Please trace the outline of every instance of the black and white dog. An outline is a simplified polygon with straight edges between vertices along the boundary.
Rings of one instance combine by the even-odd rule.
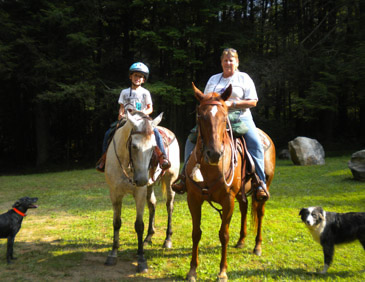
[[[15,237],[20,230],[23,219],[26,215],[27,210],[31,208],[38,208],[35,204],[37,202],[38,198],[23,197],[14,203],[12,207],[9,211],[5,213],[0,215],[0,238],[7,238],[7,254],[6,252],[7,263],[10,264],[12,259],[16,259],[13,256],[13,249]]]
[[[326,273],[332,261],[334,253],[334,248],[335,244],[347,243],[352,241],[359,240],[365,251],[365,212],[356,212],[344,213],[326,212],[320,207],[310,207],[308,208],[302,208],[300,211],[301,220],[305,223],[311,234],[314,240],[321,244],[324,254],[324,267],[322,273]]]

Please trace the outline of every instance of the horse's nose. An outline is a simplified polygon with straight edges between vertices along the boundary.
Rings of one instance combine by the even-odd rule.
[[[141,186],[145,186],[147,184],[148,180],[146,177],[135,177],[134,180],[135,185],[139,187]]]
[[[218,164],[219,161],[222,154],[221,153],[214,150],[208,149],[206,151],[207,162],[211,164]]]

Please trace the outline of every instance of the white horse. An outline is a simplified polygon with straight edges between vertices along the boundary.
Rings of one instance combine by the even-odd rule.
[[[115,265],[117,261],[117,253],[119,246],[119,232],[121,225],[121,210],[123,197],[128,194],[132,194],[135,200],[136,206],[136,213],[135,230],[138,236],[138,272],[147,272],[148,268],[146,259],[144,257],[144,243],[151,243],[151,239],[154,232],[154,220],[156,203],[156,199],[152,186],[155,182],[154,177],[150,177],[150,164],[155,146],[157,146],[153,130],[160,122],[162,118],[162,113],[153,120],[147,116],[138,112],[134,114],[127,112],[127,122],[120,128],[115,133],[107,152],[105,171],[106,182],[109,186],[110,196],[113,207],[113,225],[114,229],[113,246],[105,263],[107,265]],[[162,175],[161,180],[162,188],[166,194],[167,202],[168,222],[164,247],[168,248],[172,248],[171,237],[172,233],[171,226],[172,215],[174,198],[175,194],[171,188],[171,184],[177,179],[180,165],[180,155],[178,142],[174,134],[169,130],[162,127],[158,127],[163,130],[170,139],[170,143],[167,150],[171,164],[171,167]],[[146,199],[149,207],[149,225],[147,237],[143,240],[144,225],[143,216]]]

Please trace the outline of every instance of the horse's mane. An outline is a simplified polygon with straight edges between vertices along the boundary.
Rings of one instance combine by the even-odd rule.
[[[134,116],[138,115],[137,116],[144,120],[143,125],[139,132],[143,134],[151,135],[153,132],[153,128],[150,122],[146,122],[152,120],[151,117],[150,117],[142,112],[138,111],[133,111],[130,113]]]
[[[140,111],[134,110],[133,110],[129,113],[134,116],[135,115],[137,115],[141,117],[141,118],[145,118],[151,120],[151,118],[147,115]]]

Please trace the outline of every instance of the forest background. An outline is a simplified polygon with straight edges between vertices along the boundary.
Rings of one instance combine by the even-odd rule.
[[[110,123],[116,119],[119,107],[117,101],[121,90],[129,86],[128,69],[133,62],[142,61],[149,66],[151,74],[145,86],[151,91],[154,104],[154,116],[164,111],[164,119],[161,124],[175,132],[183,151],[186,137],[195,123],[195,110],[196,104],[191,86],[192,81],[202,90],[211,75],[221,72],[220,55],[224,48],[233,47],[240,53],[240,70],[248,73],[255,82],[259,97],[259,104],[253,111],[256,124],[270,135],[278,148],[287,148],[287,142],[299,135],[317,139],[325,148],[338,150],[364,147],[365,141],[365,83],[365,23],[364,18],[365,0],[233,0],[229,1],[185,0],[62,0],[0,0],[0,159],[1,169],[9,168],[20,169],[27,166],[42,167],[52,164],[93,164],[100,156],[103,136]]]

